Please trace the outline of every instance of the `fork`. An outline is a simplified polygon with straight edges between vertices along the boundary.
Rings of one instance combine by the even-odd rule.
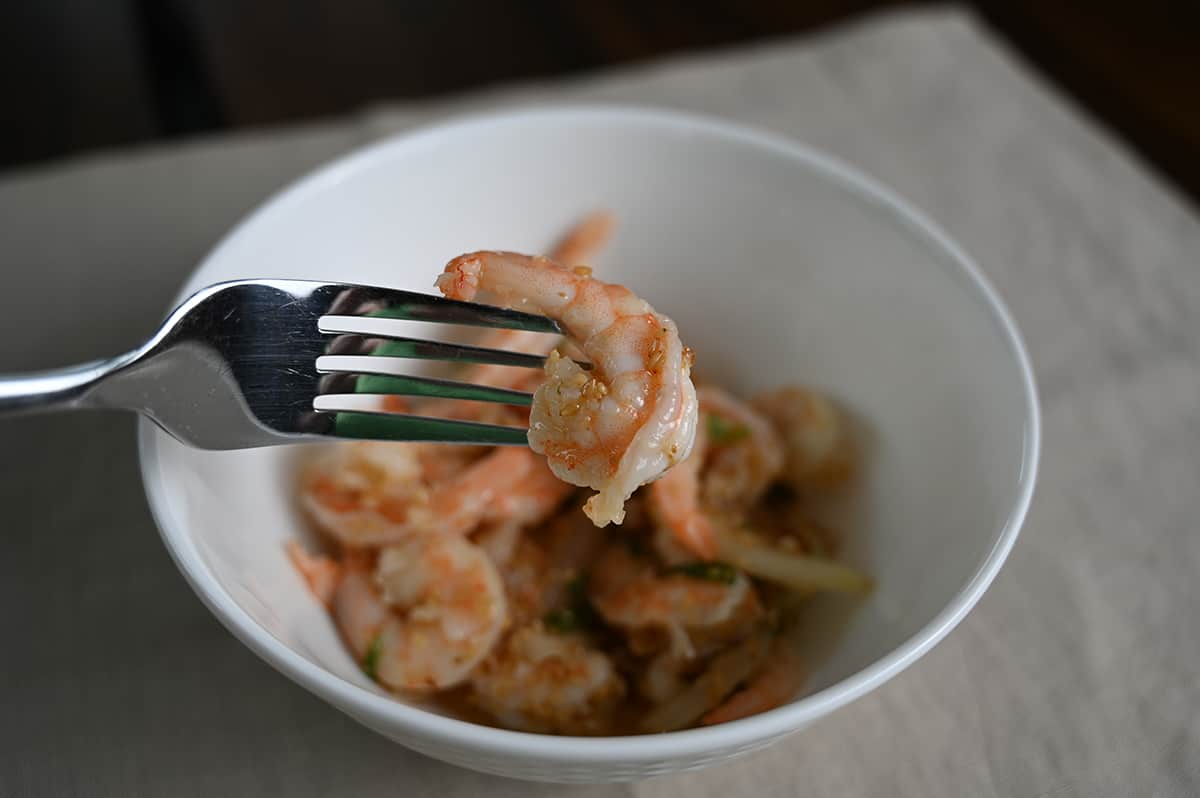
[[[541,368],[546,358],[536,355],[409,337],[396,333],[394,319],[563,334],[556,321],[541,316],[407,291],[342,283],[265,279],[217,283],[194,294],[173,311],[150,340],[137,349],[117,357],[35,374],[0,376],[0,417],[22,413],[75,408],[116,408],[140,412],[178,440],[197,448],[218,450],[260,447],[336,438],[525,445],[527,429],[397,413],[363,403],[364,394],[418,396],[530,405],[531,393],[436,378],[396,374],[397,366],[409,359]]]

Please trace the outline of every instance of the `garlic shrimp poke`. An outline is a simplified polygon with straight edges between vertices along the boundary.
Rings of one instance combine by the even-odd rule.
[[[808,599],[819,593],[864,594],[871,579],[837,559],[841,539],[828,511],[851,495],[861,466],[845,416],[836,404],[812,389],[788,385],[747,397],[693,376],[694,355],[674,322],[626,287],[605,282],[592,260],[613,231],[612,216],[598,212],[571,229],[546,256],[482,250],[452,258],[435,281],[446,297],[509,307],[556,318],[565,336],[495,329],[479,335],[480,346],[546,355],[545,371],[486,365],[465,366],[459,379],[534,393],[531,408],[446,400],[398,400],[397,410],[529,428],[529,448],[362,441],[323,445],[307,453],[297,485],[297,501],[319,536],[320,546],[288,545],[292,561],[365,674],[388,692],[438,702],[450,713],[488,725],[538,733],[580,735],[655,733],[733,721],[786,704],[798,696],[812,667],[796,619]]]

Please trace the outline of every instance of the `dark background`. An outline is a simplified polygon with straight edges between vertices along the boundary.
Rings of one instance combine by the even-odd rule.
[[[904,0],[582,0],[507,2],[500,0],[6,0],[0,3],[0,83],[7,108],[0,130],[0,169],[94,148],[303,119],[355,109],[373,101],[431,96],[513,79],[577,73],[616,63],[637,62],[667,53],[723,46],[816,30],[877,9],[924,5]],[[1119,133],[1163,173],[1195,198],[1200,196],[1200,0],[970,0],[965,4],[1051,81]]]

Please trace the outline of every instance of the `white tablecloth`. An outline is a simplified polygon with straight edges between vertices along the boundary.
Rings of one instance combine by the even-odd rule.
[[[290,179],[365,141],[462,110],[525,103],[592,100],[661,104],[732,118],[801,138],[869,171],[926,209],[976,256],[1007,299],[1028,340],[1040,381],[1045,417],[1045,450],[1039,490],[1020,542],[991,591],[964,624],[916,666],[867,698],[763,753],[711,770],[632,785],[573,788],[510,782],[443,766],[379,738],[275,673],[225,632],[184,585],[157,539],[140,490],[130,418],[85,414],[1,422],[3,535],[0,544],[0,795],[467,795],[682,796],[1131,796],[1200,794],[1200,228],[1193,208],[1149,174],[1119,143],[1050,90],[963,13],[942,11],[876,18],[812,38],[677,59],[578,80],[501,90],[454,100],[383,108],[332,122],[82,158],[0,176],[0,260],[8,289],[0,300],[0,368],[11,370],[55,365],[117,352],[147,334],[186,273],[236,219]]]

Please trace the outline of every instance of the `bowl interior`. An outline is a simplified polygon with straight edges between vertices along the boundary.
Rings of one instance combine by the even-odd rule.
[[[1032,420],[1025,377],[1014,344],[980,287],[939,240],[823,161],[766,141],[666,116],[596,112],[504,116],[384,144],[322,172],[251,218],[206,260],[185,291],[224,279],[273,276],[355,281],[430,291],[434,277],[449,257],[479,248],[543,251],[575,218],[600,206],[619,215],[618,235],[595,265],[598,277],[627,284],[676,320],[704,375],[746,392],[788,383],[810,384],[831,392],[860,420],[868,446],[866,476],[848,538],[848,557],[878,579],[878,589],[849,615],[846,601],[823,600],[813,612],[815,670],[808,692],[835,684],[885,656],[927,627],[965,588],[1003,538],[1020,499]],[[200,558],[183,560],[184,569],[204,569],[265,631],[321,667],[368,690],[377,690],[345,652],[325,612],[311,598],[285,558],[284,541],[310,534],[293,501],[291,481],[297,450],[209,453],[190,450],[154,430],[156,459],[146,470],[173,519],[164,530],[169,546],[185,540]]]

